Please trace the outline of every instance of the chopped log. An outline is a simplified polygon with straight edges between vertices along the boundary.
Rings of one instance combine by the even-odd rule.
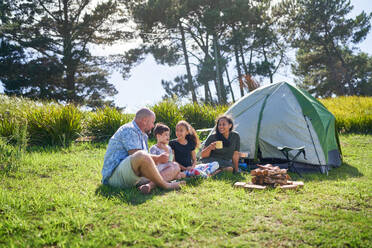
[[[245,188],[243,187],[247,184],[244,182],[236,182],[234,185],[234,187],[241,188]]]
[[[300,187],[303,187],[304,186],[304,182],[300,181],[286,181],[290,184],[297,185]]]
[[[270,184],[278,184],[283,185],[287,184],[287,180],[283,179],[274,179],[269,177],[265,177],[264,180],[265,183]]]
[[[258,167],[264,169],[269,169],[273,167],[271,164],[261,165],[257,164]]]
[[[251,170],[250,174],[253,176],[259,175],[261,172],[261,170],[259,169],[253,169],[255,170]]]
[[[289,185],[283,185],[279,186],[280,189],[287,190],[292,189],[296,189],[301,186],[293,184],[291,184]]]
[[[244,187],[245,189],[249,189],[253,190],[251,189],[256,189],[261,190],[266,189],[266,186],[259,185],[253,184],[251,184],[247,183]]]
[[[287,176],[283,174],[277,174],[275,175],[271,175],[270,178],[275,179],[287,179]]]
[[[285,174],[287,173],[287,170],[286,169],[282,169],[280,170],[270,170],[268,171],[268,175],[272,175]]]

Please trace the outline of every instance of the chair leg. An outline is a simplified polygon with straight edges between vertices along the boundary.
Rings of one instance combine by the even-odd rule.
[[[298,174],[300,178],[301,177],[302,178],[303,176],[301,174],[294,165],[294,163],[295,162],[291,161],[290,160],[288,170],[291,172]]]

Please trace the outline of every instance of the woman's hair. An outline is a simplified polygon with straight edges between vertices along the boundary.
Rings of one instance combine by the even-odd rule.
[[[219,132],[218,127],[219,122],[223,119],[225,119],[228,123],[232,125],[228,132],[231,132],[233,130],[234,126],[233,120],[231,116],[225,115],[223,115],[219,117],[218,118],[216,121],[216,136],[217,140],[221,140],[223,142],[223,146],[225,147],[229,147],[230,145],[230,143],[228,139],[227,139]]]
[[[182,120],[177,123],[176,127],[180,125],[184,126],[186,129],[188,133],[185,138],[189,143],[190,141],[194,143],[196,148],[199,147],[200,143],[200,141],[198,136],[195,130],[187,121],[183,120]]]
[[[155,126],[153,133],[154,131],[154,134],[155,138],[157,134],[158,136],[158,134],[161,135],[165,132],[168,131],[170,131],[170,128],[166,125],[162,123],[157,123]]]

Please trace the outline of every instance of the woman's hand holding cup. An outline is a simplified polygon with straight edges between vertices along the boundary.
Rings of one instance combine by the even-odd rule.
[[[216,142],[213,142],[208,146],[210,150],[215,150],[216,148]]]
[[[214,143],[216,143],[215,148],[218,149],[222,149],[223,147],[223,142],[219,140]]]

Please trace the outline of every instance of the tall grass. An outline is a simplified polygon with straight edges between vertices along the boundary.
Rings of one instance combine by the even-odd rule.
[[[339,131],[343,133],[349,133],[353,132],[358,133],[372,133],[372,97],[367,97],[350,96],[346,97],[338,97],[334,98],[320,99],[321,102],[326,106],[329,111],[333,113],[336,119],[336,126]]]
[[[156,104],[151,107],[152,111],[154,111],[154,112],[156,116],[156,122],[161,122],[167,125],[171,130],[171,136],[175,138],[175,129],[176,125],[179,121],[183,119],[183,116],[179,108],[179,103],[175,102],[177,101],[167,99]]]
[[[199,129],[213,127],[215,124],[215,120],[217,116],[223,113],[227,110],[228,106],[222,105],[217,106],[207,105],[200,105],[191,103],[182,105],[176,101],[167,99],[156,104],[150,108],[155,112],[156,116],[156,122],[162,122],[169,126],[171,130],[172,137],[175,137],[175,128],[177,123],[181,120],[185,120],[191,124],[195,129]]]
[[[35,102],[24,98],[18,97],[9,97],[4,95],[0,95],[0,137],[5,138],[7,142],[14,144],[18,142],[17,138],[19,134],[19,130],[20,126],[26,126],[27,122],[26,114],[26,110],[34,108],[37,104]]]
[[[27,125],[21,126],[17,125],[14,132],[13,137],[13,143],[15,140],[15,144],[13,145],[9,143],[6,138],[0,136],[0,173],[6,173],[17,171],[22,161],[23,156],[24,156],[27,143],[26,133]]]
[[[132,120],[134,116],[133,114],[124,114],[114,108],[106,107],[102,109],[98,109],[96,112],[92,112],[85,114],[87,115],[86,122],[86,133],[90,136],[94,136],[95,141],[101,141],[108,140],[116,131],[120,126]]]
[[[195,129],[200,129],[213,127],[215,125],[215,121],[218,116],[222,114],[228,109],[228,105],[219,105],[215,106],[209,105],[187,104],[179,108],[182,114],[183,114],[183,118],[189,122]]]
[[[48,104],[50,105],[45,105],[29,110],[27,113],[29,140],[30,144],[35,145],[67,146],[78,137],[82,130],[82,113],[79,109],[72,105],[63,106],[56,104]]]
[[[73,105],[65,106],[54,103],[32,101],[24,98],[10,97],[4,95],[0,95],[0,137],[4,137],[6,142],[14,145],[27,142],[27,138],[31,145],[55,145],[68,146],[76,138],[80,135],[94,136],[99,141],[105,141],[109,139],[120,126],[132,120],[134,116],[133,114],[124,114],[114,108],[105,107],[94,112],[87,111],[83,112]],[[178,121],[182,120],[186,120],[196,129],[209,128],[215,126],[215,119],[226,111],[229,106],[218,106],[190,104],[182,104],[174,100],[164,100],[149,107],[156,113],[156,122],[162,122],[168,125],[171,129],[171,134],[174,139],[175,135],[175,127]],[[339,131],[343,133],[349,133],[353,132],[362,133],[372,133],[372,97],[353,97],[341,97],[325,99],[319,99],[336,117],[336,126]],[[23,127],[24,131],[20,132]]]

